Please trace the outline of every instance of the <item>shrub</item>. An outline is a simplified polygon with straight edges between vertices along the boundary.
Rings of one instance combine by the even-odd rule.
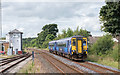
[[[112,52],[111,50],[111,58],[112,56],[115,61],[118,61],[118,45],[117,44],[113,50]]]
[[[111,50],[112,50],[114,43],[112,39],[112,36],[107,34],[108,35],[105,35],[97,40],[96,43],[93,44],[93,47],[92,45],[90,49],[92,50],[92,53],[97,53],[95,54],[102,56],[100,55],[106,54]]]
[[[42,48],[48,48],[48,45],[49,41],[45,41],[44,43],[43,41]]]

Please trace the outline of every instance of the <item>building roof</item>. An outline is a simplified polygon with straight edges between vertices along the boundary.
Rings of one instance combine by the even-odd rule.
[[[10,30],[9,34],[15,33],[19,33],[23,34],[23,32],[18,31],[20,30],[15,29],[11,31]]]
[[[91,37],[87,37],[89,38],[89,43],[93,44],[94,43],[101,37],[99,36],[95,36]]]

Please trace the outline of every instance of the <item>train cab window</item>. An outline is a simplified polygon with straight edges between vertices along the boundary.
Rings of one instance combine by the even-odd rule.
[[[86,40],[83,40],[83,46],[86,46]]]
[[[76,46],[76,41],[77,40],[73,39],[73,44],[71,45]]]

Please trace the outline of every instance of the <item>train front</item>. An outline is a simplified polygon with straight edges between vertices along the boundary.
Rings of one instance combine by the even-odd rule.
[[[78,36],[74,36],[73,38],[72,36],[71,43],[71,47],[72,57],[78,59],[83,59],[87,58],[88,51],[88,47],[87,38],[86,37]]]

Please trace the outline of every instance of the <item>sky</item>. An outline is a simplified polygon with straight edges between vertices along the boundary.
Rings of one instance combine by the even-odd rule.
[[[101,36],[106,33],[102,32],[101,32],[100,28],[102,24],[100,24],[99,13],[101,7],[105,5],[105,2],[103,1],[94,1],[92,2],[88,0],[82,1],[84,0],[74,0],[76,1],[70,0],[60,0],[62,1],[54,0],[34,0],[12,0],[12,2],[9,0],[4,0],[6,1],[2,1],[1,5],[2,25],[2,35],[4,38],[6,34],[10,31],[14,29],[18,29],[18,30],[23,32],[24,33],[23,36],[24,38],[31,37],[37,37],[37,34],[41,32],[42,31],[42,27],[47,24],[51,24],[54,23],[58,25],[59,32],[60,34],[63,29],[72,28],[70,29],[75,30],[79,25],[79,28],[85,29],[89,31],[90,31],[93,36]]]

